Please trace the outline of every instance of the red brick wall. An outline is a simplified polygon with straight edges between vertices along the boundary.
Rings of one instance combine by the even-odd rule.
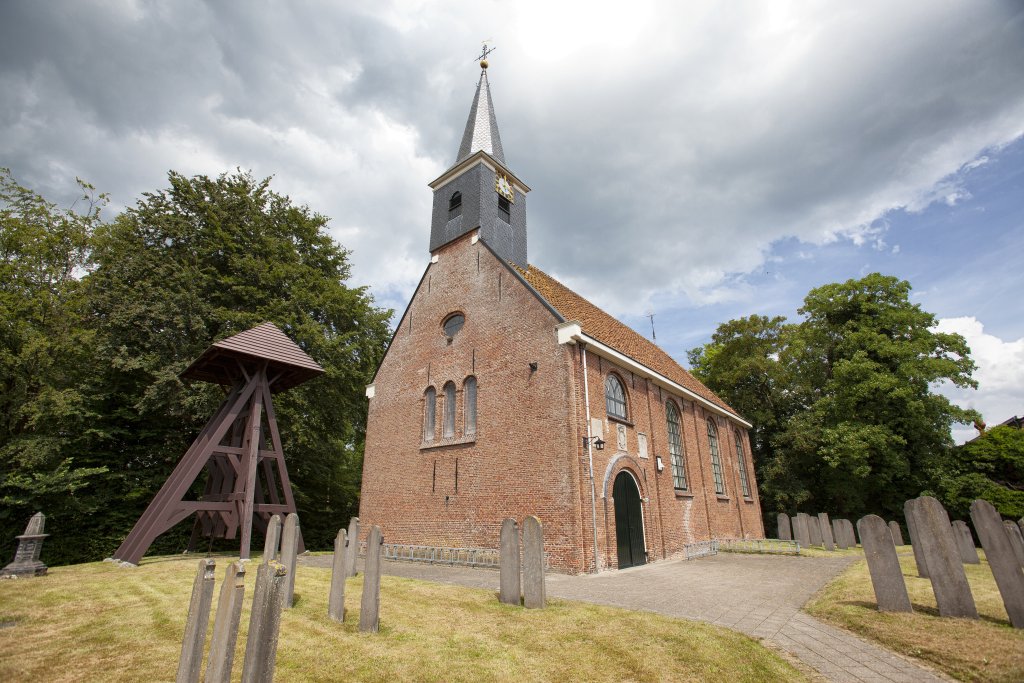
[[[581,348],[557,343],[556,317],[483,245],[466,236],[438,250],[412,300],[375,379],[368,420],[360,511],[363,533],[373,524],[381,525],[386,542],[454,547],[497,547],[502,519],[536,514],[544,524],[545,547],[553,568],[571,573],[593,569],[593,529],[588,454],[582,442],[587,430]],[[746,430],[740,427],[752,497],[746,501],[740,493],[733,422],[716,417],[727,496],[715,496],[705,422],[709,414],[693,402],[678,399],[689,491],[678,495],[673,489],[665,416],[666,390],[587,351],[590,417],[603,420],[605,449],[593,452],[600,567],[617,566],[613,488],[615,475],[628,468],[638,482],[642,499],[648,560],[678,556],[686,543],[712,538],[764,536]],[[604,379],[613,370],[622,379],[629,407],[625,453],[616,449],[615,422],[605,415]],[[464,436],[463,381],[472,374],[478,381],[477,433],[474,439]],[[455,438],[443,439],[444,385],[451,380],[457,388]],[[429,385],[437,390],[435,437],[430,444],[422,440],[424,393]],[[465,326],[448,343],[441,322],[456,310],[466,316]],[[648,436],[648,459],[638,457],[638,433]],[[664,472],[656,472],[656,455],[664,460]]]

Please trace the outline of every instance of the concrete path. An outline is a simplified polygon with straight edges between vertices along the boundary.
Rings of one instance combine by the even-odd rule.
[[[950,679],[854,635],[827,625],[799,610],[821,588],[853,561],[853,557],[822,558],[749,555],[726,553],[695,560],[660,562],[640,567],[583,576],[548,575],[547,596],[640,610],[648,610],[670,616],[709,622],[761,638],[787,651],[829,680],[841,682],[912,681],[941,681]],[[384,562],[385,574],[498,590],[498,571],[423,565],[412,563]],[[303,564],[330,567],[330,556],[301,558]]]

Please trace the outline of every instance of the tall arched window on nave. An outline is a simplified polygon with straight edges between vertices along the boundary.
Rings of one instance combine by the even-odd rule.
[[[683,457],[683,451],[681,433],[681,422],[679,413],[673,401],[669,400],[666,404],[666,418],[668,438],[668,446],[672,470],[673,484],[675,490],[687,490],[687,483]]]
[[[423,441],[428,442],[434,439],[436,415],[436,390],[432,386],[427,388],[424,399]]]
[[[717,431],[712,419],[708,417],[707,422],[708,437],[713,476],[716,494],[724,496],[726,491],[719,450]]]
[[[463,392],[464,400],[464,434],[467,436],[475,435],[477,428],[477,380],[474,376],[470,376],[465,379]]]

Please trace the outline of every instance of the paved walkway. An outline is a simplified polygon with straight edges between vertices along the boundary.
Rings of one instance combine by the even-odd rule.
[[[908,681],[941,681],[949,679],[852,634],[823,623],[799,610],[817,591],[848,566],[854,558],[821,558],[749,555],[726,553],[700,559],[659,562],[646,566],[579,576],[548,574],[547,591],[548,596],[627,608],[652,611],[670,616],[709,622],[761,638],[788,652],[831,681],[845,682]],[[385,574],[498,590],[498,571],[436,566],[400,562],[384,562]],[[302,558],[303,564],[330,567],[330,556]]]

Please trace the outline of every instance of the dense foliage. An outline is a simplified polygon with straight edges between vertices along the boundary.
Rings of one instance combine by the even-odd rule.
[[[333,242],[326,232],[327,218],[296,205],[247,173],[188,178],[171,172],[169,188],[148,194],[110,223],[102,223],[95,208],[80,214],[60,211],[7,179],[4,191],[18,195],[44,217],[35,219],[4,196],[5,263],[19,279],[2,313],[6,334],[23,317],[14,308],[18,291],[33,287],[39,275],[19,271],[37,268],[40,238],[15,239],[30,228],[67,247],[51,259],[72,261],[56,284],[32,290],[40,308],[52,301],[60,315],[41,314],[22,323],[25,331],[11,342],[4,338],[4,381],[23,388],[24,396],[4,397],[3,475],[4,537],[10,539],[33,511],[42,509],[51,517],[50,528],[61,528],[62,543],[45,546],[50,563],[107,557],[117,546],[223,397],[219,386],[182,383],[177,375],[211,343],[270,320],[325,368],[326,375],[274,398],[306,545],[323,548],[357,508],[366,405],[363,393],[388,341],[387,312],[376,308],[364,289],[345,285],[349,275],[348,252]],[[180,550],[189,530],[184,523],[160,539],[157,549]]]
[[[691,350],[688,356],[695,374],[755,424],[752,441],[766,527],[773,530],[775,512],[822,511],[853,518],[872,512],[888,518],[902,517],[902,503],[932,486],[952,446],[950,428],[954,422],[969,422],[977,415],[957,407],[932,389],[943,380],[959,386],[976,386],[971,376],[974,369],[965,340],[958,335],[935,332],[935,317],[909,301],[910,283],[876,273],[860,279],[817,287],[805,297],[800,322],[754,316],[721,324],[708,345]]]
[[[953,516],[968,517],[970,504],[980,497],[991,502],[1003,516],[1014,520],[1024,518],[1024,430],[1009,426],[996,426],[977,438],[950,451],[937,468],[935,490]]]

